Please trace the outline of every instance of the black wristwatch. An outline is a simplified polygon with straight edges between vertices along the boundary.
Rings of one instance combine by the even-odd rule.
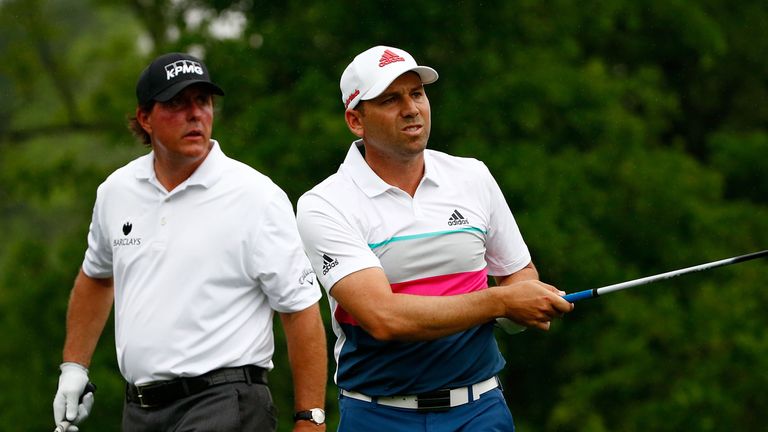
[[[323,409],[317,408],[313,408],[308,410],[296,412],[294,415],[294,421],[305,420],[309,421],[317,425],[321,425],[325,423],[325,413]]]

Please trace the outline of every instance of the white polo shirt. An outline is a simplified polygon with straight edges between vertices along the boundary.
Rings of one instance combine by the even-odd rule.
[[[476,159],[461,158],[430,150],[424,151],[425,173],[413,197],[386,183],[370,169],[358,148],[362,144],[357,140],[351,147],[339,171],[302,196],[297,204],[297,220],[304,247],[320,281],[331,295],[334,284],[351,273],[370,267],[383,268],[394,293],[441,296],[461,294],[487,288],[487,275],[505,276],[514,273],[527,265],[531,258],[511,212],[497,184],[485,165]],[[504,363],[495,341],[491,323],[437,340],[424,342],[382,342],[374,339],[358,325],[355,319],[329,296],[337,341],[334,352],[337,363],[336,381],[339,387],[375,396],[418,393],[473,384],[498,373]]]
[[[159,184],[153,168],[154,153],[140,157],[114,172],[98,189],[83,267],[84,274],[96,278],[115,278],[115,324],[117,357],[121,372],[128,382],[138,384],[184,376],[196,376],[218,368],[254,364],[271,370],[274,345],[272,326],[274,312],[298,312],[317,302],[321,296],[298,236],[292,206],[285,193],[268,178],[246,165],[224,155],[217,142],[212,140],[213,149],[190,178],[169,193]]]

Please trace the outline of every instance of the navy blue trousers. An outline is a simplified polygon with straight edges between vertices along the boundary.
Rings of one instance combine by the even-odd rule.
[[[390,407],[341,396],[339,402],[341,416],[338,432],[464,432],[514,432],[514,421],[501,390],[497,388],[484,394],[478,399],[442,412],[419,412],[415,410]]]

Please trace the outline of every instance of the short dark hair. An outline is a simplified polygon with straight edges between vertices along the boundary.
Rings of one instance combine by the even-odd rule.
[[[353,110],[358,111],[361,115],[365,115],[364,109],[366,101],[362,100],[360,100],[357,105],[353,108]]]
[[[136,115],[134,115],[129,117],[128,122],[128,128],[132,133],[143,145],[147,147],[151,147],[151,138],[150,136],[139,123]],[[156,102],[154,100],[142,105],[137,106],[139,110],[145,113],[150,113],[152,110]]]

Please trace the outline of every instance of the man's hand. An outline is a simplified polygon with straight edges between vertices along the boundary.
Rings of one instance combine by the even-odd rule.
[[[527,280],[501,286],[506,310],[505,317],[522,326],[538,328],[545,331],[549,329],[551,320],[572,311],[574,307],[572,303],[568,302],[561,297],[565,293],[550,285],[539,281],[531,280]]]
[[[76,432],[79,430],[77,425],[88,417],[93,406],[94,400],[93,392],[89,392],[83,396],[83,394],[89,381],[88,369],[78,363],[66,362],[60,365],[61,374],[59,380],[58,389],[53,402],[54,420],[57,426],[63,421],[67,421],[71,424],[66,430],[70,432]]]

